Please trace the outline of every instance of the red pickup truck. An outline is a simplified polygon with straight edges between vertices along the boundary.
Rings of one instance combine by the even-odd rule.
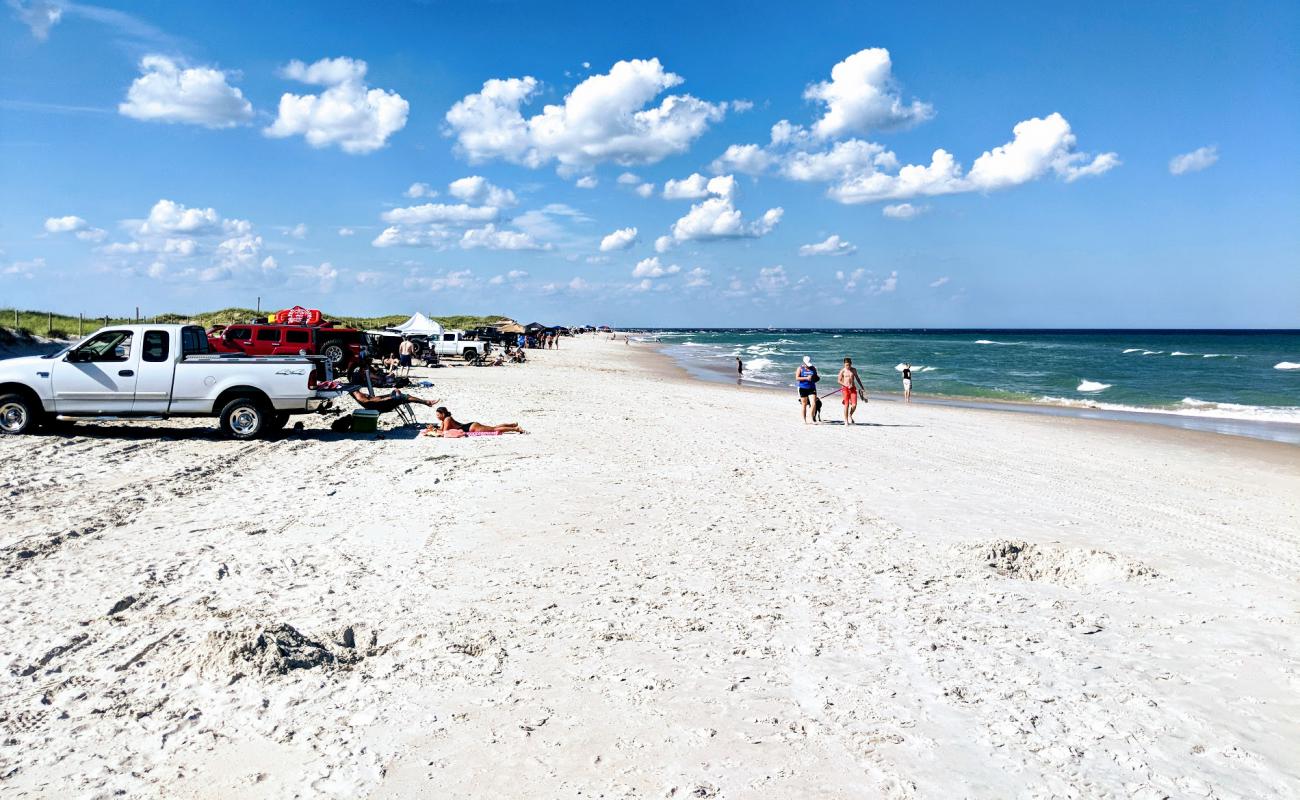
[[[242,353],[252,356],[283,355],[324,355],[333,363],[336,374],[342,374],[359,359],[364,343],[364,333],[358,329],[320,326],[275,324],[234,324],[226,326],[215,326],[207,332],[211,349],[218,353]]]

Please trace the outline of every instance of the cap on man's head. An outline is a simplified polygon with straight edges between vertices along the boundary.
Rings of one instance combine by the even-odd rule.
[[[805,355],[802,360],[804,365],[808,366],[812,364],[812,360],[811,356]]]

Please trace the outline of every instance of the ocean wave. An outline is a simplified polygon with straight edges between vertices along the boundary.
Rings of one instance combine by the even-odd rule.
[[[1164,351],[1142,350],[1141,355],[1145,356],[1149,355],[1162,354],[1165,352]]]
[[[925,366],[920,368],[920,372],[931,372],[936,370],[936,367],[929,366]]]
[[[1103,391],[1112,387],[1112,385],[1084,379],[1079,384],[1075,390],[1079,392],[1098,392]]]
[[[1195,354],[1178,351],[1174,351],[1169,354],[1172,356],[1190,356]]]
[[[1284,361],[1275,365],[1273,369],[1282,370],[1295,370],[1300,369],[1300,363]]]
[[[1202,358],[1220,358],[1224,357],[1231,358],[1237,358],[1237,356],[1229,354],[1210,353],[1202,355]]]
[[[998,345],[1005,346],[1023,344],[1022,342],[1004,342],[983,339],[974,341],[975,344],[986,345]]]
[[[747,373],[751,371],[761,372],[773,366],[774,362],[769,359],[760,357],[744,362],[745,369]]]
[[[1144,348],[1128,348],[1123,350],[1123,354],[1127,354],[1135,352],[1141,352]]]
[[[1192,398],[1185,398],[1174,407],[1146,407],[1073,398],[1045,396],[1037,398],[1037,402],[1068,407],[1139,413],[1152,413],[1269,422],[1300,423],[1300,407],[1274,406],[1261,406],[1203,401]]]
[[[931,372],[936,370],[937,368],[932,366],[912,365],[911,368],[913,372]],[[902,372],[907,366],[907,364],[901,362],[894,367],[895,371]]]

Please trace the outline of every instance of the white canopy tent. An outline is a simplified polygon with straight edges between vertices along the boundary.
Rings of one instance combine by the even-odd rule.
[[[421,313],[417,312],[406,321],[386,329],[404,336],[418,336],[441,337],[444,329],[440,324],[430,319]]]

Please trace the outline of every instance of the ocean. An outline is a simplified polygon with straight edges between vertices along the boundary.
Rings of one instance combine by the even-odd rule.
[[[1300,331],[1150,330],[939,330],[678,329],[649,331],[639,337],[662,342],[663,350],[694,375],[735,382],[735,357],[744,360],[746,384],[773,387],[793,387],[793,374],[803,355],[812,355],[823,376],[822,387],[830,392],[843,357],[851,357],[870,392],[901,393],[900,365],[912,364],[913,397],[972,405],[995,403],[1027,404],[1040,410],[1061,409],[1112,412],[1117,416],[1300,443]],[[1220,424],[1197,424],[1195,420],[1219,420]]]

